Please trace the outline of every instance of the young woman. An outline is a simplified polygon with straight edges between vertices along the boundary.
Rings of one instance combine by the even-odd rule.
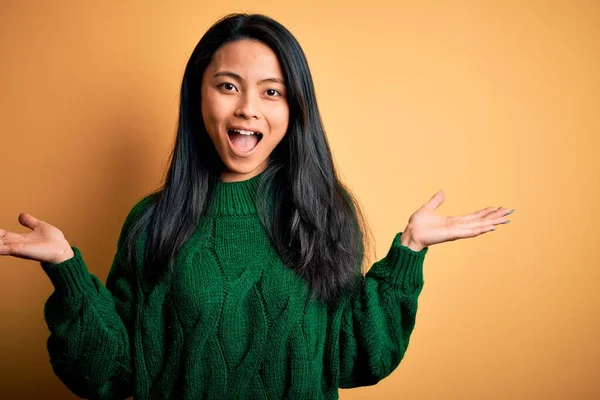
[[[78,247],[71,246],[59,229],[24,212],[19,215],[19,223],[33,231],[21,234],[0,230],[0,254],[39,261],[55,288],[44,309],[50,333],[48,348],[54,373],[78,396],[95,399],[121,399],[132,395],[137,399],[337,399],[339,388],[373,385],[391,373],[403,359],[415,322],[417,300],[423,286],[423,260],[430,245],[480,235],[507,221],[508,208],[490,207],[465,216],[443,217],[434,212],[445,199],[441,190],[411,216],[405,229],[396,235],[386,256],[374,264],[365,276],[361,271],[366,237],[359,206],[338,179],[317,106],[311,75],[302,49],[287,28],[264,15],[234,14],[221,19],[206,32],[192,53],[183,76],[178,133],[164,186],[137,202],[125,220],[105,287],[88,271]]]

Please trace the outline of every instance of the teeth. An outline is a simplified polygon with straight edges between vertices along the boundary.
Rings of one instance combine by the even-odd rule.
[[[236,132],[240,134],[250,136],[258,133],[256,133],[256,132],[244,130],[236,129],[230,129],[230,131]]]

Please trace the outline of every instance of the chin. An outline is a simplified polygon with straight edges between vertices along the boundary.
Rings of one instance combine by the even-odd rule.
[[[265,161],[259,164],[253,164],[240,165],[237,163],[232,163],[228,162],[230,163],[225,163],[226,170],[223,172],[222,177],[224,181],[239,181],[249,179],[259,174],[265,170],[267,165]]]

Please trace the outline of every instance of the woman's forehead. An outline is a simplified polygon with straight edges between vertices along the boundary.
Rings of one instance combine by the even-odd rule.
[[[214,73],[226,69],[239,75],[243,74],[248,76],[269,74],[282,76],[282,72],[276,55],[271,48],[259,41],[255,40],[245,39],[227,43],[217,50],[209,67]]]

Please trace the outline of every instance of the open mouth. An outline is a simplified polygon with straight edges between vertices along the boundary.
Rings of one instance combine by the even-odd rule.
[[[257,145],[263,137],[262,133],[253,131],[238,129],[234,128],[230,128],[227,132],[229,139],[231,144],[234,149],[240,152],[245,153],[252,151]]]

